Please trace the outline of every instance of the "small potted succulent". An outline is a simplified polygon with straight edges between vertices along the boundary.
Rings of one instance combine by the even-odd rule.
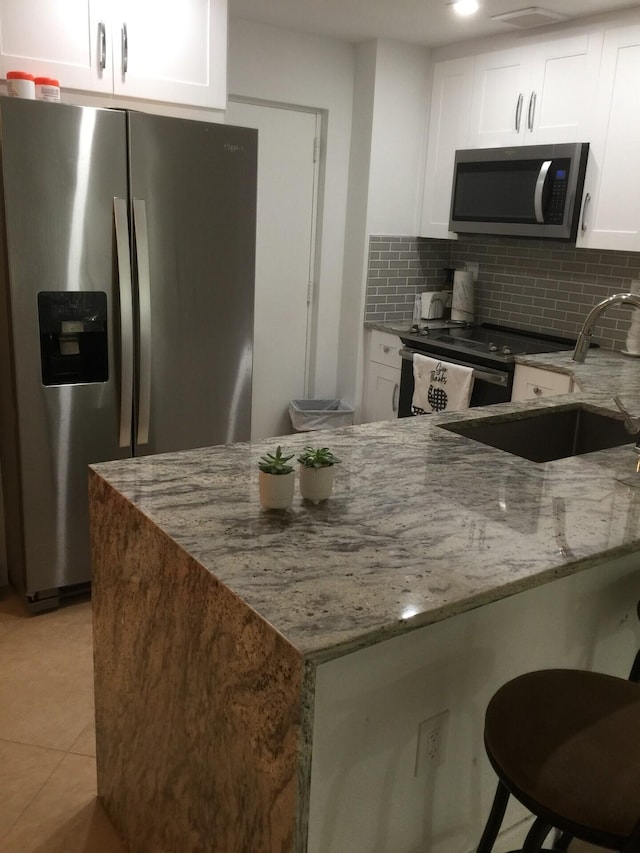
[[[259,463],[259,492],[261,505],[268,509],[287,509],[292,505],[295,477],[294,468],[288,463],[294,454],[286,456],[283,455],[281,446],[277,446],[275,453],[268,453],[261,457]]]
[[[297,458],[300,465],[299,473],[300,477],[300,490],[301,496],[316,505],[320,502],[329,498],[332,492],[334,479],[334,466],[342,461],[327,447],[314,448],[306,446],[303,451]]]

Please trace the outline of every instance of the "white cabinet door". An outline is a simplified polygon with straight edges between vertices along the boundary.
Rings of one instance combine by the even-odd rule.
[[[41,76],[51,76],[59,80],[63,90],[71,89],[222,109],[226,107],[227,0],[182,0],[178,7],[173,0],[159,0],[152,4],[143,0],[0,0],[0,58],[2,77],[10,70],[22,70]]]
[[[398,417],[398,407],[401,373],[400,369],[375,362],[370,362],[368,371],[367,392],[365,410],[367,422],[371,422],[394,419]]]
[[[456,235],[448,230],[455,150],[468,147],[469,114],[473,89],[474,57],[438,62],[434,68],[431,107],[427,146],[427,155],[420,236],[455,239]]]
[[[473,96],[471,110],[469,135],[470,147],[478,148],[517,145],[523,144],[524,132],[526,121],[526,96],[529,91],[531,73],[528,49],[513,49],[476,56]]]
[[[597,131],[592,140],[589,166],[586,179],[581,226],[577,242],[577,246],[625,251],[640,251],[640,26],[609,31],[605,35],[599,85],[595,109]]]
[[[402,360],[400,355],[401,341],[396,335],[381,330],[370,330],[366,336],[367,371],[363,407],[364,416],[363,423],[397,418],[401,375]]]
[[[595,120],[593,98],[597,84],[602,48],[602,34],[585,34],[578,36],[553,40],[529,47],[477,56],[470,132],[471,147],[484,147],[590,141]]]
[[[115,94],[126,96],[224,109],[226,105],[227,0],[183,0],[177,6],[174,0],[155,0],[151,11],[148,0],[121,0],[114,7],[111,17],[114,62],[113,89]]]
[[[533,66],[530,91],[527,97],[524,119],[524,144],[547,144],[569,142],[587,142],[591,140],[595,122],[594,96],[597,86],[601,58],[603,34],[586,34],[570,38],[557,40],[541,44],[536,50]]]
[[[112,92],[111,48],[108,39],[109,3],[104,0],[65,0],[57,3],[52,0],[0,0],[0,74],[4,79],[8,70],[20,70],[39,76],[50,76],[59,80],[62,88],[104,92]]]
[[[573,379],[570,375],[529,366],[517,364],[515,369],[511,401],[519,401],[563,394],[573,391]]]

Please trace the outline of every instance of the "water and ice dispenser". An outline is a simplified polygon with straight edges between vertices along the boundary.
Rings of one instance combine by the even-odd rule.
[[[108,378],[107,309],[107,293],[90,291],[50,291],[38,293],[38,303],[42,380],[44,386],[99,382],[105,382]]]

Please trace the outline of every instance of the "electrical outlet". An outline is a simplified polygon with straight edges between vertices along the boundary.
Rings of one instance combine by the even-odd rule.
[[[434,768],[440,765],[442,761],[444,744],[444,733],[449,711],[447,710],[420,723],[418,729],[417,746],[414,776],[419,776],[426,772],[427,768]]]

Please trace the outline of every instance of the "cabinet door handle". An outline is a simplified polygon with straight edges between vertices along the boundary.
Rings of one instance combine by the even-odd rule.
[[[122,74],[125,75],[128,70],[128,39],[127,26],[124,22],[121,29],[121,42],[122,64]]]
[[[515,115],[515,129],[518,134],[520,132],[521,118],[523,103],[523,95],[521,92],[518,97]]]
[[[534,386],[532,390],[535,395],[539,395],[543,393],[542,389],[538,386]]]
[[[399,385],[399,384],[395,382],[392,397],[392,411],[397,413],[398,409]]]
[[[104,71],[106,67],[106,29],[105,24],[102,20],[98,25],[99,54],[99,70]]]
[[[584,200],[582,216],[581,227],[581,233],[585,234],[587,230],[587,221],[586,217],[588,208],[590,205],[591,197],[590,193],[587,193]]]
[[[528,129],[531,133],[533,130],[534,121],[535,115],[536,100],[537,98],[535,91],[531,93],[529,102],[527,123]]]
[[[386,355],[387,354],[391,351],[391,347],[386,345],[384,345],[383,347],[383,351]]]

